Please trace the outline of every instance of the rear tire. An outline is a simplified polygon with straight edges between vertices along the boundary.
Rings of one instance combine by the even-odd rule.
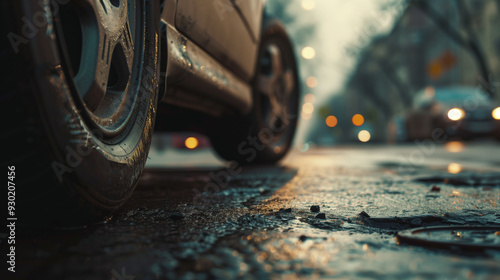
[[[77,225],[101,221],[107,217],[130,197],[142,172],[148,154],[154,123],[157,100],[158,81],[159,19],[157,1],[130,1],[111,7],[117,2],[101,1],[107,7],[97,7],[111,13],[126,8],[125,15],[120,16],[130,30],[120,29],[120,36],[108,36],[108,48],[86,37],[87,34],[95,35],[84,22],[97,15],[90,16],[78,24],[65,22],[65,12],[78,6],[78,16],[94,9],[82,1],[51,1],[52,7],[44,7],[37,1],[1,1],[2,35],[10,39],[1,48],[2,67],[11,67],[2,84],[7,88],[1,94],[1,110],[8,113],[8,118],[3,118],[1,134],[3,155],[2,160],[3,166],[15,166],[16,200],[15,214],[22,223]],[[97,61],[93,68],[86,69],[84,64],[93,65],[93,58],[101,59],[101,49],[111,49],[108,55],[103,52],[103,61],[109,56],[108,67],[103,67]],[[89,82],[78,82],[89,69],[94,72],[93,81],[105,81],[108,85]],[[134,32],[127,42],[123,41],[129,31]],[[75,41],[81,42],[81,50],[74,46]],[[27,34],[26,30],[33,27],[33,34]],[[81,52],[75,60],[75,48]],[[112,70],[113,64],[122,68]],[[45,24],[37,24],[45,17]],[[97,49],[97,55],[90,56]],[[28,19],[28,24],[20,19]]]
[[[231,117],[219,121],[216,128],[210,135],[212,145],[219,156],[227,161],[235,161],[241,164],[267,164],[276,163],[284,157],[291,147],[297,124],[297,120],[299,97],[299,84],[296,61],[292,44],[283,26],[274,20],[264,24],[259,52],[255,77],[253,83],[253,109],[248,115]]]

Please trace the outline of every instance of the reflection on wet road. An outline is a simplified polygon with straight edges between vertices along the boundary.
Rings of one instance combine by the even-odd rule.
[[[500,252],[469,253],[443,250],[433,250],[397,243],[394,237],[398,231],[417,227],[441,225],[500,225],[500,172],[497,143],[478,143],[457,147],[443,146],[421,147],[413,145],[395,147],[379,146],[355,146],[326,149],[312,149],[304,153],[294,152],[279,166],[247,167],[227,166],[217,160],[208,152],[152,151],[147,169],[131,200],[107,223],[76,230],[34,230],[19,239],[21,275],[32,278],[42,274],[52,279],[245,279],[385,278],[396,279],[432,278],[447,279],[497,279],[500,275]],[[453,163],[461,166],[459,172],[451,172],[448,166]],[[500,238],[493,234],[487,238]]]

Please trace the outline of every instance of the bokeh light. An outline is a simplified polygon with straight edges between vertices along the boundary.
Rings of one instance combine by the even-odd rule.
[[[185,140],[185,144],[186,148],[191,149],[196,149],[198,147],[199,143],[198,139],[194,137],[190,137]]]
[[[435,88],[433,87],[427,87],[425,90],[425,95],[430,98],[434,98],[435,96]]]
[[[314,88],[318,85],[318,81],[316,77],[311,76],[306,79],[306,85],[310,88]]]
[[[309,103],[313,103],[314,102],[316,98],[315,98],[314,94],[310,93],[306,94],[304,97],[304,101]]]
[[[371,135],[367,130],[363,130],[358,133],[358,137],[359,141],[364,142],[364,143],[370,141],[371,137]]]
[[[461,120],[465,115],[465,112],[461,109],[457,108],[453,108],[449,110],[447,115],[450,120],[455,121]]]
[[[492,111],[492,117],[497,120],[500,120],[500,107],[498,107]]]
[[[301,5],[303,9],[308,11],[313,10],[316,6],[315,0],[303,0]]]
[[[301,53],[303,58],[309,60],[314,58],[316,54],[314,48],[310,47],[304,47]]]
[[[303,113],[308,114],[312,114],[314,111],[314,105],[311,103],[305,103],[302,108]]]
[[[448,172],[452,174],[457,174],[461,172],[462,170],[462,166],[460,164],[456,163],[450,163],[448,166]]]
[[[365,121],[363,116],[361,114],[358,114],[354,115],[352,119],[352,123],[356,126],[360,126],[364,124]]]
[[[302,111],[301,115],[302,119],[307,120],[311,119],[312,118],[312,114],[309,114],[305,113]]]
[[[338,122],[337,118],[335,116],[331,116],[331,115],[326,118],[326,124],[327,126],[332,128],[336,126],[337,126]]]
[[[459,153],[463,151],[465,147],[465,145],[461,142],[456,141],[452,141],[445,144],[445,148],[448,152],[453,153]]]

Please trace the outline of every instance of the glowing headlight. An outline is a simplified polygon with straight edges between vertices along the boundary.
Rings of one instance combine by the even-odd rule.
[[[498,107],[492,111],[492,115],[494,119],[499,120],[500,120],[500,107]]]
[[[449,110],[447,115],[449,119],[453,121],[457,121],[462,119],[465,117],[465,113],[464,110],[457,108],[453,108]]]

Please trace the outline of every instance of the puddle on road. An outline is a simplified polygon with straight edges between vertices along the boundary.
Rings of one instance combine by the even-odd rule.
[[[417,182],[428,183],[440,183],[452,185],[457,186],[482,187],[500,187],[500,173],[486,173],[466,172],[456,174],[445,174],[426,176],[419,176],[413,180]]]
[[[486,187],[500,187],[500,172],[479,172],[471,170],[467,170],[461,165],[457,163],[451,163],[445,168],[436,166],[414,165],[407,165],[395,162],[379,162],[378,165],[389,173],[395,173],[394,177],[401,177],[400,179],[409,178],[417,182],[426,183],[430,184],[435,183],[437,184],[442,183],[457,186]]]
[[[439,191],[430,191],[434,181],[425,183],[405,180],[387,180],[387,176],[378,171],[351,170],[309,167],[298,170],[285,168],[251,168],[229,178],[228,185],[217,192],[205,192],[204,187],[215,179],[209,175],[210,171],[189,172],[182,176],[175,172],[152,172],[146,175],[129,203],[110,223],[97,227],[70,246],[54,249],[47,247],[41,252],[26,252],[36,258],[36,254],[47,256],[57,253],[65,258],[54,260],[50,267],[41,266],[35,271],[51,276],[85,275],[78,279],[92,279],[109,278],[110,270],[125,267],[128,274],[141,279],[191,279],[278,278],[285,275],[295,279],[328,278],[376,278],[413,279],[417,277],[428,278],[461,278],[500,275],[498,264],[500,256],[465,258],[449,252],[435,252],[414,246],[399,246],[394,239],[396,232],[411,228],[439,225],[488,225],[500,223],[497,205],[500,197],[497,187],[487,192],[479,192],[473,188],[439,184]],[[200,192],[198,203],[193,203],[194,188]]]

